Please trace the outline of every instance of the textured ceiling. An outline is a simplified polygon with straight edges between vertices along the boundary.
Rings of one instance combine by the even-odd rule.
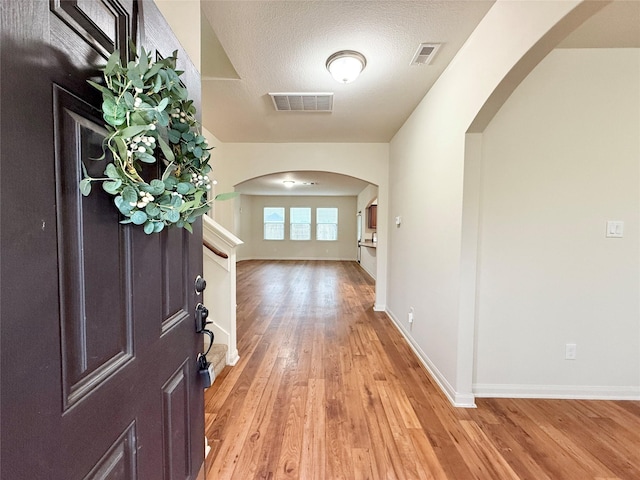
[[[221,46],[233,68],[217,72],[203,61],[203,125],[223,142],[388,142],[420,101],[491,6],[494,1],[203,1],[201,8],[215,38],[213,47],[202,44],[203,60],[210,50],[219,58]],[[269,92],[334,92],[333,113],[276,112],[269,96]],[[333,53],[343,49],[357,50],[367,57],[367,67],[357,81],[346,85],[337,83],[325,69],[326,59]],[[408,65],[420,43],[424,42],[443,43],[432,63],[425,66]]]

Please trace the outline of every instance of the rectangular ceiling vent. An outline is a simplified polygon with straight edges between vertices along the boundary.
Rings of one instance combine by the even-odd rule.
[[[290,111],[313,112],[331,112],[333,105],[333,93],[269,93],[273,101],[274,106],[277,111]]]
[[[419,45],[419,46],[410,64],[413,65],[425,65],[430,64],[441,45],[442,44],[432,43],[423,43]]]

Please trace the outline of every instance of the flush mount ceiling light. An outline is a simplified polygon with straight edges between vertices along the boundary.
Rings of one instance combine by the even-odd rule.
[[[291,180],[286,180],[282,182],[285,186],[286,187],[292,187],[295,183],[295,181]]]
[[[326,67],[336,81],[343,83],[350,83],[354,81],[364,69],[366,66],[366,59],[360,52],[349,50],[344,50],[332,54],[327,60]]]

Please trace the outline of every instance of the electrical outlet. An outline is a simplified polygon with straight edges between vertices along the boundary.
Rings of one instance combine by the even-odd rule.
[[[576,344],[566,344],[565,349],[565,359],[568,360],[575,360],[576,358]]]

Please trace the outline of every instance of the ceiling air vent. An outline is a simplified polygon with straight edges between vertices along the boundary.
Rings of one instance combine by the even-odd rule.
[[[435,55],[441,44],[433,43],[424,43],[420,44],[410,64],[413,65],[425,65],[430,63]]]
[[[277,111],[291,111],[314,112],[331,112],[333,105],[333,93],[269,93],[273,101],[274,106]]]

